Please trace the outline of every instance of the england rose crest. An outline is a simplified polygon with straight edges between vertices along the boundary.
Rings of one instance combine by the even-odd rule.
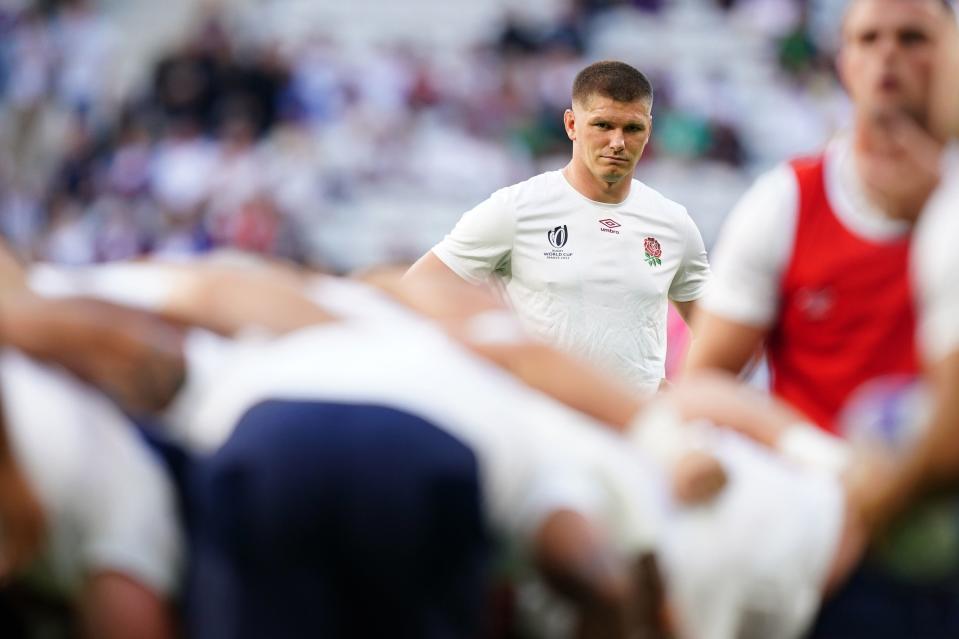
[[[645,261],[650,266],[661,266],[662,264],[661,258],[662,254],[662,250],[658,240],[652,237],[647,237],[644,239]]]

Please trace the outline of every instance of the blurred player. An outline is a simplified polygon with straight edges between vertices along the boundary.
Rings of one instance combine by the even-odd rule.
[[[916,212],[895,207],[863,177],[863,166],[870,153],[889,153],[887,132],[870,124],[880,111],[898,110],[925,126],[930,78],[939,24],[952,18],[951,8],[941,0],[854,0],[845,13],[838,67],[856,110],[852,132],[833,141],[821,156],[793,161],[763,176],[740,202],[727,221],[716,248],[715,276],[697,323],[697,335],[689,359],[689,369],[718,368],[738,373],[765,343],[772,374],[772,390],[826,430],[837,432],[836,417],[848,395],[864,381],[886,374],[917,374],[918,366],[914,345],[915,315],[908,271],[911,218]]]
[[[502,189],[464,215],[452,232],[412,267],[407,277],[442,276],[461,278],[474,284],[492,281],[501,287],[530,332],[603,368],[639,392],[655,392],[665,374],[667,304],[670,299],[688,322],[693,301],[701,296],[709,271],[701,235],[684,208],[633,178],[635,167],[651,135],[653,91],[647,78],[624,62],[598,62],[582,70],[573,84],[571,108],[563,115],[566,131],[573,144],[572,159],[564,169],[541,174],[525,182]]]
[[[895,155],[872,157],[869,164],[870,178],[889,200],[909,209],[926,202],[914,238],[912,271],[919,307],[919,340],[925,373],[933,407],[927,434],[906,461],[889,472],[885,482],[873,484],[866,493],[869,504],[865,514],[879,529],[918,497],[936,489],[946,488],[954,491],[959,481],[959,354],[959,254],[953,244],[959,230],[959,154],[953,144],[942,163],[934,151],[936,141],[899,114],[891,114],[888,119],[891,143],[896,151]],[[954,22],[943,22],[943,40],[937,70],[932,115],[933,130],[941,137],[959,136],[959,36]],[[936,186],[936,190],[927,201],[930,190]]]
[[[645,551],[656,555],[680,637],[736,637],[746,628],[763,628],[767,637],[798,636],[809,622],[827,583],[840,577],[854,530],[844,531],[843,489],[834,477],[803,471],[735,438],[707,429],[696,445],[721,457],[734,479],[713,504],[690,511],[669,496],[669,455],[654,463],[645,454],[656,447],[644,438],[654,429],[683,428],[654,413],[635,422],[639,451],[631,452],[625,443],[597,424],[527,389],[471,357],[439,333],[342,324],[299,330],[251,356],[249,366],[234,361],[228,374],[221,373],[193,414],[197,423],[222,425],[214,430],[231,434],[215,458],[223,461],[221,482],[240,474],[235,468],[258,468],[263,477],[279,477],[278,468],[291,468],[296,457],[278,455],[270,440],[271,426],[288,420],[277,415],[297,415],[314,437],[296,436],[301,448],[326,446],[316,429],[323,420],[311,420],[302,413],[320,415],[338,405],[387,407],[420,417],[463,442],[476,454],[485,517],[495,534],[536,552],[553,519],[565,511],[582,518],[598,531],[583,537],[608,540],[614,575]],[[267,557],[276,545],[248,543],[245,548],[261,548]],[[241,521],[257,520],[254,503]],[[268,494],[255,489],[251,474],[249,498]],[[234,457],[233,441],[241,441],[241,457]],[[547,561],[552,570],[576,572]],[[759,527],[765,533],[758,539],[749,533]],[[716,392],[731,401],[728,387]],[[769,443],[778,446],[781,434],[775,433]],[[234,508],[243,501],[227,500]]]
[[[8,348],[0,354],[0,386],[2,390],[2,422],[0,426],[0,473],[0,523],[4,532],[2,547],[4,587],[62,602],[77,617],[82,635],[106,639],[137,638],[165,639],[176,636],[171,604],[180,577],[181,537],[170,481],[126,420],[108,401],[62,372],[39,364]],[[31,637],[50,631],[49,618],[36,627],[21,628]]]
[[[468,354],[436,328],[410,319],[407,323],[335,322],[301,330],[207,370],[190,370],[179,398],[193,406],[176,414],[206,428],[212,450],[227,442],[214,458],[208,503],[230,524],[214,546],[227,555],[219,559],[247,578],[234,598],[209,600],[238,615],[220,629],[261,628],[276,598],[252,596],[267,591],[270,560],[302,546],[297,531],[357,524],[338,511],[286,508],[271,495],[287,494],[294,506],[307,476],[333,487],[337,477],[374,479],[376,464],[366,469],[345,452],[368,450],[372,461],[382,452],[376,441],[393,441],[388,428],[440,429],[467,446],[477,460],[484,515],[494,530],[530,547],[543,569],[563,583],[592,583],[592,592],[615,592],[632,556],[658,555],[668,600],[680,637],[734,637],[747,628],[763,628],[763,636],[798,636],[807,625],[825,587],[840,578],[856,554],[855,507],[844,505],[843,489],[833,472],[842,472],[845,454],[829,473],[807,472],[732,436],[705,429],[694,447],[717,454],[729,468],[733,480],[714,505],[691,511],[670,496],[669,471],[683,430],[668,411],[643,412],[630,430],[640,439],[636,453],[597,423],[544,397]],[[675,396],[687,417],[713,417],[734,425],[771,446],[796,450],[793,414],[769,409],[753,398],[740,399],[730,386],[710,382]],[[299,608],[300,619],[321,624],[323,608],[313,596],[313,608]],[[639,624],[662,623],[645,605],[643,615],[612,614]],[[832,444],[800,457],[822,463]],[[379,425],[363,420],[385,410],[393,416]],[[607,540],[598,546],[564,543],[563,539]],[[630,588],[620,591],[618,609],[632,601]],[[329,463],[347,475],[318,476]],[[576,370],[547,370],[553,377],[576,374]],[[397,486],[410,474],[388,475]],[[395,573],[392,563],[378,574],[384,578]],[[300,561],[301,570],[316,571],[316,564]],[[375,489],[361,494],[377,503]],[[315,552],[303,555],[324,562]],[[328,453],[330,462],[314,463]],[[400,441],[386,448],[400,451]],[[594,593],[579,601],[596,601]],[[201,362],[188,353],[186,362]]]

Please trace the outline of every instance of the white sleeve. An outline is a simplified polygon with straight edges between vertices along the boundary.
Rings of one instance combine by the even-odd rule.
[[[769,326],[774,320],[780,302],[780,282],[792,250],[798,214],[798,185],[791,167],[783,165],[761,177],[741,199],[725,222],[713,254],[712,264],[713,276],[701,304],[709,311],[728,320],[761,327]]]
[[[477,283],[486,281],[494,271],[507,269],[515,235],[516,213],[510,201],[508,189],[500,189],[488,199],[464,214],[455,227],[444,239],[432,249],[434,255],[461,277],[470,282]]]
[[[162,264],[146,262],[131,261],[112,263],[94,266],[74,267],[43,264],[32,267],[29,273],[29,285],[34,292],[46,297],[88,296],[114,303],[152,311],[160,309],[171,296],[171,292],[181,285],[182,272]]]
[[[922,356],[928,362],[935,362],[959,351],[959,251],[956,246],[959,235],[959,175],[934,196],[921,218],[913,240],[912,253],[912,272],[919,303],[919,314],[918,338]]]
[[[698,299],[703,295],[710,277],[710,269],[706,251],[701,234],[691,217],[684,210],[685,236],[685,246],[683,260],[672,281],[669,291],[669,298],[678,302],[692,301]]]
[[[82,536],[81,546],[78,550],[89,573],[108,571],[124,574],[158,593],[168,595],[174,593],[180,573],[182,554],[182,544],[172,485],[161,463],[146,448],[128,423],[102,399],[91,397],[85,408],[85,418],[90,420],[91,450],[97,454],[88,461],[86,476],[76,503]]]

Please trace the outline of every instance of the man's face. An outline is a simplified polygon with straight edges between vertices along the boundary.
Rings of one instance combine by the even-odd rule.
[[[574,102],[572,109],[566,111],[564,118],[567,134],[574,143],[573,160],[585,166],[594,177],[611,184],[626,178],[631,179],[635,167],[650,137],[652,121],[650,101],[619,102],[600,95],[593,95],[580,102]]]
[[[839,59],[839,67],[846,89],[859,110],[868,113],[889,109],[902,110],[921,122],[925,122],[929,99],[930,84],[935,55],[935,43],[941,21],[947,18],[947,13],[936,0],[854,0],[846,16],[843,31],[843,43]]]

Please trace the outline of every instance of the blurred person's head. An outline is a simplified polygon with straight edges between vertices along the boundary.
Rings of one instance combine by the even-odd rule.
[[[602,61],[591,65],[579,72],[573,83],[571,108],[566,110],[564,120],[567,135],[573,142],[573,163],[584,166],[595,179],[611,184],[631,179],[636,165],[649,141],[652,125],[653,90],[649,80],[639,71],[626,63],[615,61]]]
[[[943,20],[952,18],[952,9],[946,0],[853,0],[847,9],[842,28],[842,43],[838,60],[839,71],[845,86],[859,113],[868,114],[886,110],[903,111],[923,125],[927,124],[927,114],[937,41]]]

